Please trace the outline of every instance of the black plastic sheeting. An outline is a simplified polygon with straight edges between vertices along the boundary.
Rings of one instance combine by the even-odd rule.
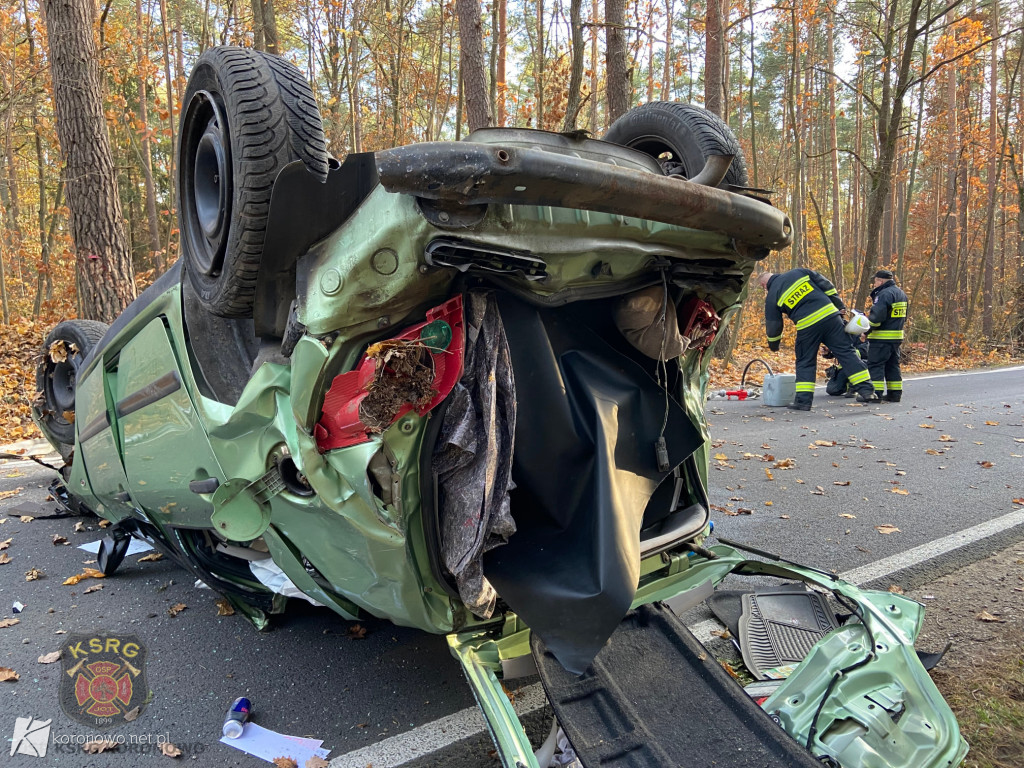
[[[628,346],[610,323],[610,305],[602,302],[582,302],[560,309],[540,309],[501,293],[497,299],[511,355],[517,406],[511,504],[518,532],[505,545],[484,555],[484,572],[512,611],[517,613],[568,671],[581,675],[629,610],[638,583],[640,555],[639,535],[651,496],[670,473],[702,444],[702,438],[681,405],[670,396],[665,430],[671,469],[659,472],[654,446],[666,417],[665,390],[653,379],[654,360],[644,366],[621,348]],[[663,517],[669,510],[651,510],[650,517]],[[660,505],[667,494],[658,494],[656,501]]]
[[[507,343],[494,296],[475,292],[467,294],[464,304],[465,324],[467,337],[464,374],[451,393],[433,456],[433,469],[438,478],[443,560],[445,566],[455,578],[461,599],[474,614],[488,619],[494,611],[496,592],[482,571],[482,554],[504,543],[516,530],[509,507],[514,432],[516,428],[516,395]]]

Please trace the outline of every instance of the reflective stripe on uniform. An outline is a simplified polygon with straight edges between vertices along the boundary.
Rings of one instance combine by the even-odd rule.
[[[777,306],[781,307],[785,305],[791,309],[795,307],[799,300],[813,291],[813,287],[809,285],[810,281],[809,276],[805,276],[799,279],[782,294],[777,302]]]
[[[902,381],[886,381],[886,384],[889,390],[902,390]]]
[[[872,380],[872,385],[875,390],[880,392],[885,390],[885,385],[884,381],[876,381]]]
[[[778,341],[782,339],[782,334],[781,334],[777,336],[768,336],[767,339],[770,342]]]
[[[870,373],[865,369],[850,375],[848,379],[851,384],[856,385],[868,380]]]
[[[795,391],[799,393],[800,392],[809,392],[813,393],[815,386],[814,382],[797,382],[795,385]]]
[[[868,336],[869,340],[891,340],[902,341],[904,337],[904,330],[882,330],[884,331],[874,330],[869,332]]]
[[[832,289],[825,291],[825,294],[829,296],[836,295],[837,295],[837,290],[835,289]]]
[[[838,310],[834,305],[830,304],[828,306],[822,307],[803,318],[795,323],[796,330],[800,330],[808,327],[827,317],[838,314]]]

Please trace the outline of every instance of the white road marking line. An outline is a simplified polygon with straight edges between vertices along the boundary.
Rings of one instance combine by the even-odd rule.
[[[952,372],[910,377],[913,380],[917,381],[958,376],[965,376],[987,374],[994,374],[1012,372],[1024,371],[1024,366],[1014,366],[1014,367],[991,369],[981,369],[958,372]]]
[[[459,741],[477,736],[487,730],[480,708],[471,707],[368,746],[348,753],[332,760],[329,768],[366,768],[369,764],[376,768],[395,768],[415,759],[426,756],[446,748]],[[517,691],[514,707],[520,718],[547,705],[547,699],[539,682]]]
[[[1024,510],[1016,510],[1000,517],[927,543],[903,552],[851,570],[840,574],[841,578],[852,583],[859,584],[870,582],[906,568],[925,562],[994,535],[1024,524]]]
[[[459,741],[479,735],[487,729],[479,708],[471,707],[331,760],[330,768],[363,768],[371,764],[376,768],[397,768],[410,761],[444,749]],[[1024,510],[1017,510],[1001,517],[988,521],[887,558],[839,574],[840,578],[855,584],[870,582],[911,566],[917,565],[1011,528],[1024,524]],[[515,708],[520,717],[546,706],[547,702],[540,683],[535,683],[519,691],[516,698]],[[691,631],[702,643],[711,640],[711,632],[721,627],[715,619],[707,619],[690,626]]]

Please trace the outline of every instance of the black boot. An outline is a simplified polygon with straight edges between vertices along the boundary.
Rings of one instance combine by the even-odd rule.
[[[811,410],[813,399],[813,394],[806,392],[800,392],[795,395],[794,402],[787,407],[793,410],[806,411]]]
[[[869,384],[869,387],[860,389],[857,392],[857,401],[863,403],[878,403],[882,401],[879,396]]]
[[[888,402],[897,403],[901,401],[902,391],[890,391],[886,393],[883,399]]]

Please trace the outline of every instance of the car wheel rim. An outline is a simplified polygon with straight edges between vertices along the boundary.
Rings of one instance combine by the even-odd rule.
[[[54,364],[51,374],[48,378],[50,401],[59,415],[74,409],[75,387],[77,368],[70,360]]]
[[[198,91],[188,104],[181,141],[187,148],[182,167],[183,227],[191,263],[201,273],[209,277],[215,277],[221,273],[230,221],[232,195],[230,145],[227,124],[213,95],[206,91]]]

